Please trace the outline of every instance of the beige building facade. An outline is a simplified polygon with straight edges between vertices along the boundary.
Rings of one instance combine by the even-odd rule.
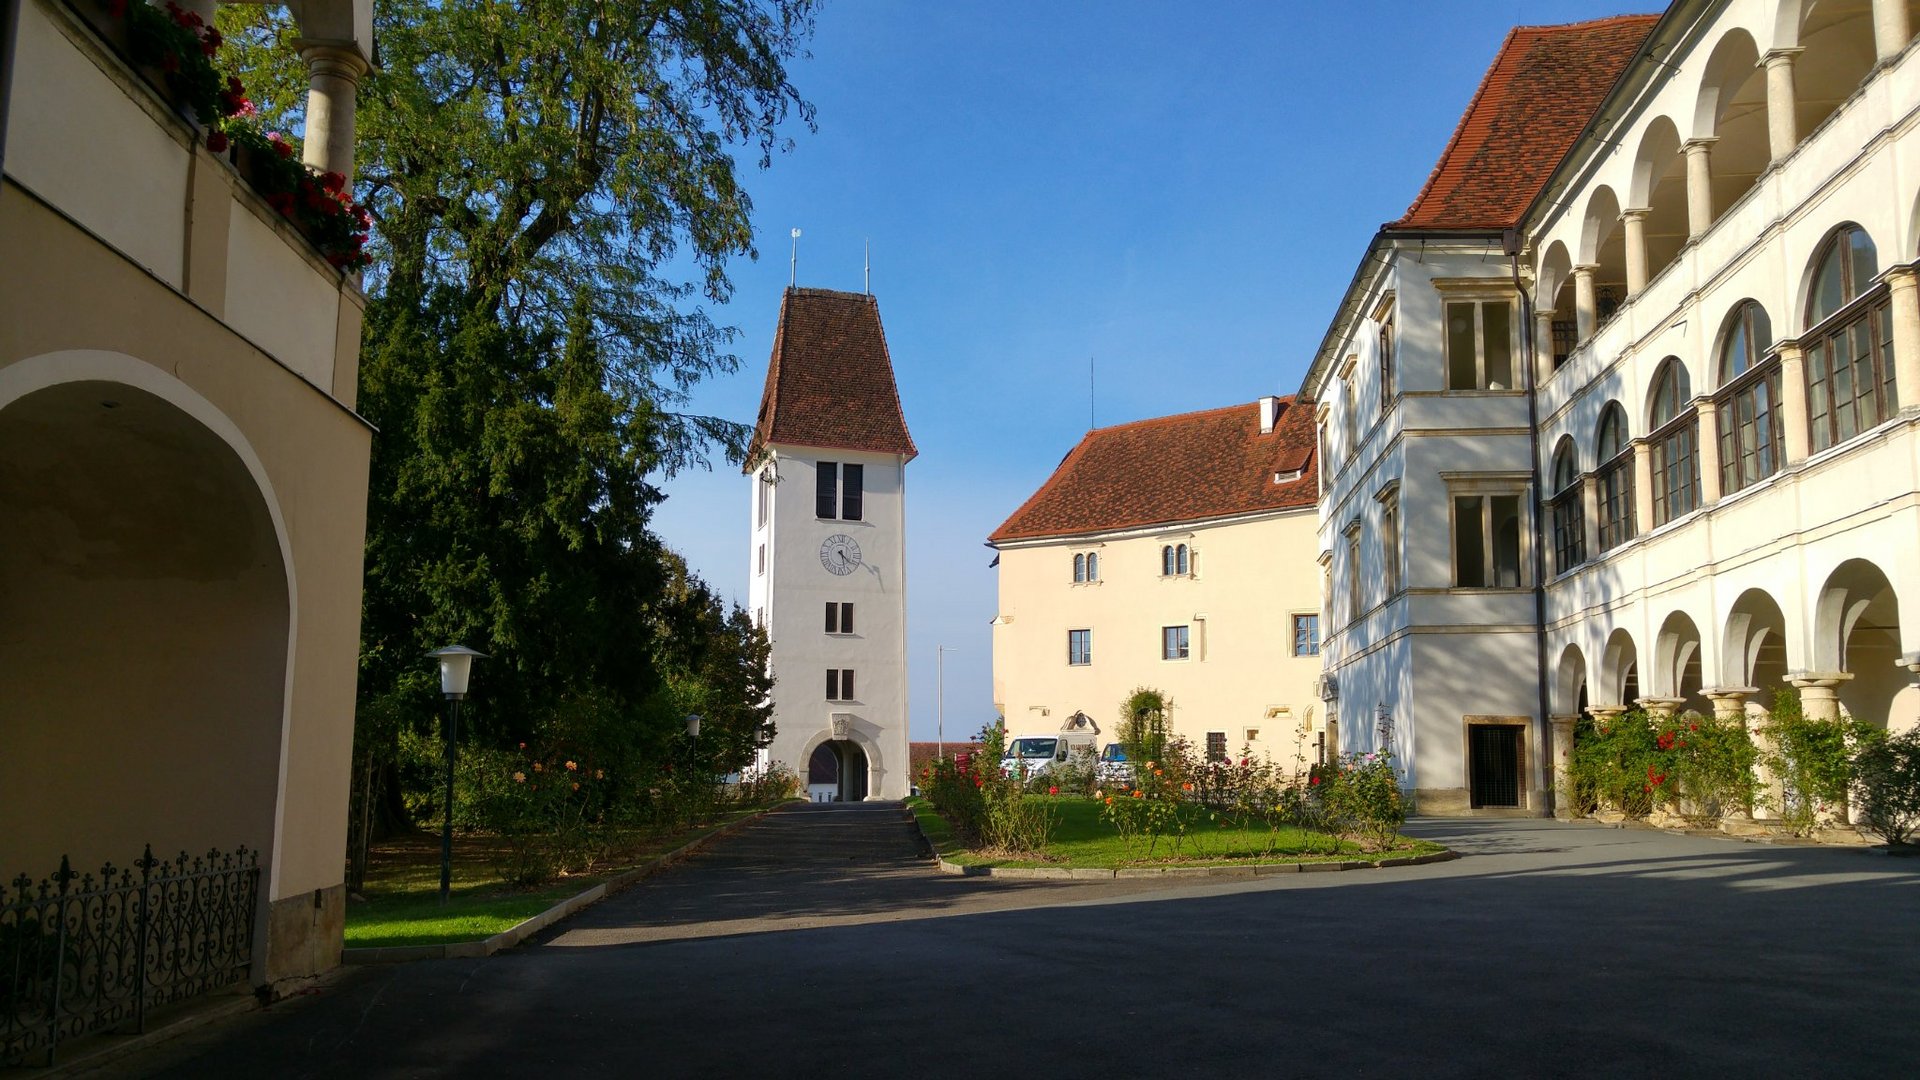
[[[1317,697],[1320,577],[1313,560],[1315,530],[1311,411],[1291,399],[1269,398],[1229,408],[1090,431],[1043,487],[992,536],[998,555],[998,609],[992,637],[994,699],[1011,735],[1065,735],[1082,746],[1117,741],[1123,703],[1137,688],[1150,687],[1171,698],[1170,730],[1215,756],[1248,750],[1281,763],[1311,764],[1329,748]]]
[[[370,429],[353,410],[363,301],[356,276],[333,267],[71,8],[48,0],[20,0],[14,14],[0,165],[0,738],[0,873],[47,876],[67,857],[78,871],[133,864],[149,843],[157,856],[248,848],[261,862],[250,979],[259,985],[327,970],[339,962]],[[316,170],[351,171],[353,81],[372,49],[368,0],[307,0],[300,13],[315,83],[306,158]]]

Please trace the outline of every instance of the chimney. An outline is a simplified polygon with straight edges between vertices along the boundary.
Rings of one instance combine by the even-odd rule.
[[[1260,421],[1260,431],[1264,434],[1272,432],[1275,428],[1281,407],[1280,397],[1270,395],[1261,397],[1258,402]]]

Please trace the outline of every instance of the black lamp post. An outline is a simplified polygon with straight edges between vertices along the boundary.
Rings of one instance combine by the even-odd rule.
[[[451,703],[446,745],[445,813],[443,827],[439,898],[443,905],[449,901],[452,833],[452,815],[454,796],[454,774],[460,705],[468,690],[472,661],[487,655],[463,646],[455,645],[437,650],[427,655],[439,659],[443,695]]]

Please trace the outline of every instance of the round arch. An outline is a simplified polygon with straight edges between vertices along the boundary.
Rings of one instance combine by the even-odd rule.
[[[1729,611],[1724,627],[1720,660],[1720,677],[1723,685],[1731,687],[1751,687],[1759,691],[1759,703],[1770,704],[1772,692],[1780,689],[1788,671],[1796,666],[1788,638],[1787,622],[1779,605],[1764,589],[1752,588],[1741,593]]]
[[[1708,149],[1712,215],[1716,219],[1748,191],[1770,164],[1765,75],[1754,39],[1744,28],[1729,29],[1716,43],[1705,64],[1688,138],[1715,140]]]
[[[1656,636],[1652,686],[1655,696],[1684,699],[1685,703],[1681,708],[1705,713],[1711,710],[1700,693],[1704,685],[1701,635],[1691,617],[1681,610],[1668,614]]]
[[[802,770],[811,762],[816,751],[823,746],[837,740],[852,743],[865,759],[867,771],[865,790],[867,798],[874,798],[882,790],[885,773],[885,761],[879,744],[858,720],[848,723],[845,735],[836,735],[831,726],[823,728],[810,737],[804,745],[798,758],[798,765]]]
[[[0,520],[0,623],[35,626],[34,635],[0,641],[0,733],[20,771],[0,760],[0,814],[13,814],[15,802],[63,807],[56,826],[9,846],[15,858],[35,864],[67,854],[79,865],[109,859],[124,865],[149,841],[159,850],[247,847],[261,853],[267,879],[261,902],[277,893],[287,731],[291,721],[297,593],[285,522],[263,464],[231,419],[173,375],[129,355],[100,351],[71,351],[30,358],[0,370]]]
[[[1814,664],[1818,672],[1847,672],[1853,677],[1836,688],[1842,707],[1853,717],[1877,728],[1902,728],[1911,725],[1917,703],[1908,671],[1900,663],[1900,615],[1898,597],[1885,574],[1872,561],[1852,558],[1836,566],[1817,595],[1815,610]]]
[[[1562,716],[1582,714],[1589,702],[1587,663],[1584,654],[1577,644],[1569,644],[1563,649],[1556,667],[1550,703],[1553,714]]]
[[[1617,628],[1609,637],[1603,654],[1600,685],[1595,704],[1632,707],[1635,699],[1642,695],[1639,683],[1636,646],[1631,636],[1625,628]]]
[[[1642,227],[1645,248],[1647,281],[1652,282],[1676,258],[1689,237],[1689,228],[1685,163],[1678,126],[1666,115],[1654,119],[1643,132],[1631,173],[1628,195],[1629,207],[1645,209],[1646,215]]]

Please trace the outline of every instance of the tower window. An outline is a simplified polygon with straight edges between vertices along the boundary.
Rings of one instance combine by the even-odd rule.
[[[863,494],[864,466],[857,463],[840,463],[824,461],[818,463],[816,471],[816,516],[822,519],[859,521],[863,519]]]
[[[827,701],[854,701],[854,671],[850,669],[827,669],[826,676]]]
[[[825,602],[825,632],[831,634],[852,634],[854,630],[854,604],[850,602]]]

